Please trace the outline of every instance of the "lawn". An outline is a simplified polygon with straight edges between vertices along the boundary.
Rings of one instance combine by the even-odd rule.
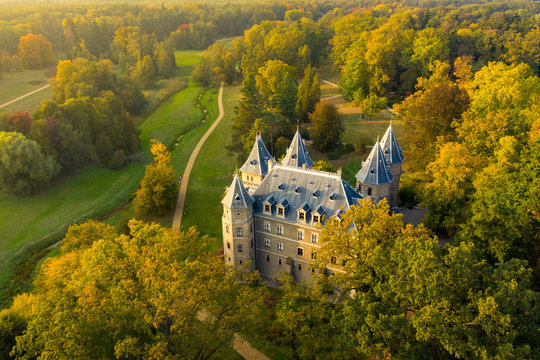
[[[198,156],[190,177],[182,222],[182,227],[186,229],[191,226],[197,226],[201,232],[216,238],[216,251],[221,245],[221,217],[223,212],[221,202],[226,187],[230,185],[235,166],[241,166],[236,161],[235,156],[228,153],[226,147],[231,144],[230,129],[234,115],[234,108],[240,97],[240,85],[225,86],[223,96],[224,116],[220,123],[204,144]],[[217,114],[217,95],[216,93],[210,105],[207,100],[203,103],[210,108],[211,112]]]
[[[26,285],[28,274],[33,271],[33,267],[21,270],[21,263],[28,262],[35,252],[59,240],[69,225],[100,216],[116,208],[123,203],[130,199],[144,173],[145,164],[150,160],[148,149],[150,139],[156,138],[168,145],[178,134],[192,127],[201,120],[202,112],[194,106],[198,96],[204,89],[190,82],[188,87],[173,96],[162,104],[140,124],[143,151],[135,157],[139,160],[119,170],[108,170],[96,165],[86,167],[73,176],[58,180],[42,193],[31,197],[23,198],[0,194],[0,271],[0,307],[6,304],[14,293]],[[182,52],[176,53],[181,62],[181,66],[191,66],[198,52],[188,51],[184,57]],[[17,282],[9,281],[14,278]]]
[[[50,77],[54,72],[55,68],[46,68],[48,69],[30,70],[26,70],[18,72],[5,72],[0,80],[0,105],[8,102],[27,93],[40,88],[48,84]],[[0,112],[10,113],[14,111],[20,111],[25,110],[31,113],[37,108],[43,99],[50,99],[52,95],[50,89],[44,89],[24,99],[1,108]]]

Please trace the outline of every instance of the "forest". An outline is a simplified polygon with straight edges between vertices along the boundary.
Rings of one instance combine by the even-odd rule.
[[[0,78],[27,71],[51,71],[50,96],[26,111],[0,112],[0,195],[24,203],[94,167],[122,171],[137,163],[147,166],[139,186],[117,210],[130,209],[126,218],[114,225],[97,215],[72,221],[61,234],[58,249],[26,274],[28,285],[12,287],[0,294],[0,359],[236,359],[233,339],[239,334],[270,359],[540,359],[540,4],[534,1],[430,0],[384,1],[380,0],[202,1],[190,2],[30,2],[0,4]],[[274,158],[282,159],[297,127],[308,142],[318,170],[340,171],[351,185],[367,150],[365,138],[347,136],[354,126],[344,109],[354,109],[368,127],[390,119],[400,130],[399,139],[405,159],[399,194],[400,207],[426,209],[421,225],[409,225],[385,203],[364,199],[340,219],[328,218],[320,232],[320,250],[312,260],[313,283],[299,285],[287,274],[278,275],[279,288],[267,287],[256,272],[227,267],[215,245],[221,241],[192,226],[175,232],[163,218],[172,216],[178,192],[175,147],[207,120],[219,84],[239,88],[226,134],[227,146],[220,151],[240,165],[246,159],[259,132]],[[145,124],[160,106],[172,104],[175,95],[195,85],[203,89],[192,105],[204,112],[199,123],[159,141],[146,136]],[[179,58],[200,50],[200,60],[187,67],[179,65]],[[338,86],[339,95],[324,96],[328,83]],[[331,277],[323,274],[329,264],[343,270]],[[45,253],[52,243],[37,242],[36,251]],[[356,159],[353,167],[338,160],[348,154]],[[0,223],[11,214],[0,202]],[[209,172],[209,182],[220,177]]]

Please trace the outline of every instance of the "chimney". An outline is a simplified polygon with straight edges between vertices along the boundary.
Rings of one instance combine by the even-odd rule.
[[[272,159],[269,159],[267,163],[268,165],[268,172],[270,172],[273,168],[273,166],[274,164]]]
[[[305,163],[303,163],[302,166],[303,169],[307,169],[307,164]]]
[[[342,172],[341,166],[337,171],[338,176],[341,178]]]

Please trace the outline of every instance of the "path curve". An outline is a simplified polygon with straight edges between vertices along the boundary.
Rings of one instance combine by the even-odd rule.
[[[188,185],[190,174],[199,152],[207,139],[220,122],[224,114],[222,99],[224,84],[222,81],[219,92],[218,99],[219,115],[212,125],[198,142],[189,159],[183,174],[180,186],[175,212],[174,214],[172,228],[176,230],[180,228]]]
[[[27,93],[12,100],[1,105],[0,104],[0,109],[9,105],[25,98],[32,95],[49,87],[51,86],[49,85],[47,85],[42,87]]]

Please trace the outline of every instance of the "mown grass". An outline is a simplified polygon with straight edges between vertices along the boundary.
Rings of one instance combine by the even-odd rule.
[[[240,85],[225,86],[223,94],[224,116],[220,123],[204,144],[198,156],[191,174],[189,183],[181,226],[185,229],[196,225],[200,231],[216,239],[215,250],[219,249],[221,245],[221,219],[223,211],[221,201],[226,188],[232,181],[232,175],[236,165],[235,156],[228,153],[226,147],[231,144],[230,130],[234,113],[234,108],[240,97]],[[208,103],[208,96],[203,103],[212,114],[218,114],[217,101],[217,94],[210,95],[214,101]]]

